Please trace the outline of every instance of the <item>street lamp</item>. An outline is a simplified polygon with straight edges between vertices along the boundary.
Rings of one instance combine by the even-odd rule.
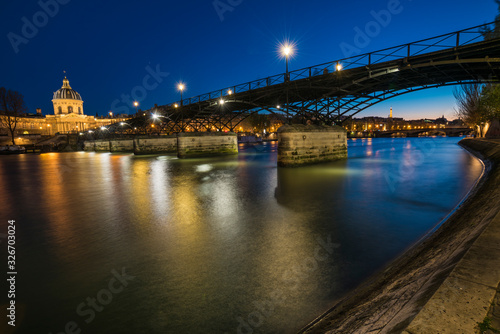
[[[181,110],[180,108],[181,116],[181,130],[183,133],[184,123],[184,116],[182,113],[183,99],[182,95],[185,88],[185,87],[184,83],[180,82],[177,87],[180,92],[180,104]]]
[[[181,108],[183,104],[183,97],[182,99],[183,90],[185,89],[185,85],[183,83],[179,83],[177,87],[180,92],[181,99],[180,102]]]
[[[285,56],[286,62],[286,78],[287,82],[289,80],[288,65],[289,58],[292,54],[293,55],[294,50],[292,45],[288,43],[286,43],[282,45],[281,49],[281,53],[284,58]]]
[[[138,108],[139,102],[138,101],[134,101],[133,104],[135,106],[136,110],[136,114],[138,114]]]
[[[281,51],[282,56],[284,56],[286,61],[286,74],[285,78],[286,86],[286,113],[288,116],[289,108],[289,89],[288,85],[290,77],[289,76],[288,65],[288,61],[290,56],[293,55],[294,50],[292,45],[287,42],[288,43],[282,44]]]

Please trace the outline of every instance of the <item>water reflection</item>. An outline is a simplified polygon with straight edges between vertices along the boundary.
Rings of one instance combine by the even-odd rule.
[[[27,305],[26,316],[19,326],[19,333],[60,332],[69,320],[74,319],[85,333],[189,333],[286,332],[294,332],[321,313],[337,299],[402,251],[439,222],[462,198],[481,172],[481,164],[457,146],[455,138],[415,139],[374,139],[349,141],[349,160],[295,169],[276,168],[276,144],[240,145],[240,155],[231,157],[180,160],[173,156],[135,156],[126,154],[82,153],[29,155],[0,158],[0,199],[5,208],[1,218],[19,220],[20,257],[24,262],[19,283],[19,302]],[[105,288],[112,271],[124,268],[136,277],[90,324],[76,313],[75,306]]]

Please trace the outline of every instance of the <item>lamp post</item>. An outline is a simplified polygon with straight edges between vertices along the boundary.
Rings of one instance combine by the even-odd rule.
[[[183,102],[183,98],[182,96],[184,88],[185,90],[185,85],[183,83],[179,83],[177,88],[180,92],[180,105],[182,108]]]
[[[285,76],[286,88],[286,113],[288,117],[289,107],[289,82],[290,76],[289,78],[288,62],[289,58],[293,53],[293,47],[289,44],[287,43],[282,45],[281,52],[282,56],[284,56],[286,61],[286,72]]]
[[[179,83],[177,87],[180,92],[180,104],[181,122],[181,130],[182,132],[184,127],[183,120],[182,108],[183,104],[183,99],[182,94],[183,96],[183,91],[185,88],[185,86],[183,82]]]
[[[134,101],[133,104],[135,106],[136,110],[136,115],[138,115],[138,108],[139,102],[138,101]]]

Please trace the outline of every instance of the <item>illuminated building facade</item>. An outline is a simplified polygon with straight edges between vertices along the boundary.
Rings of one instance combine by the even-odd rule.
[[[53,93],[53,97],[52,101],[54,110],[54,115],[43,116],[39,108],[36,114],[27,114],[17,118],[17,125],[15,135],[20,137],[27,136],[54,135],[57,133],[64,134],[77,132],[100,127],[128,120],[125,118],[98,118],[84,114],[83,101],[79,93],[72,89],[67,78],[65,77],[61,88]],[[6,139],[10,133],[6,127],[0,127],[0,139]]]

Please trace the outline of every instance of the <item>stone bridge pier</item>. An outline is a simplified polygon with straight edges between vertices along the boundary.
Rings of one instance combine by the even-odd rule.
[[[283,167],[296,167],[306,165],[332,161],[342,159],[347,159],[347,133],[345,129],[339,126],[309,125],[284,125],[278,129],[278,166]]]

